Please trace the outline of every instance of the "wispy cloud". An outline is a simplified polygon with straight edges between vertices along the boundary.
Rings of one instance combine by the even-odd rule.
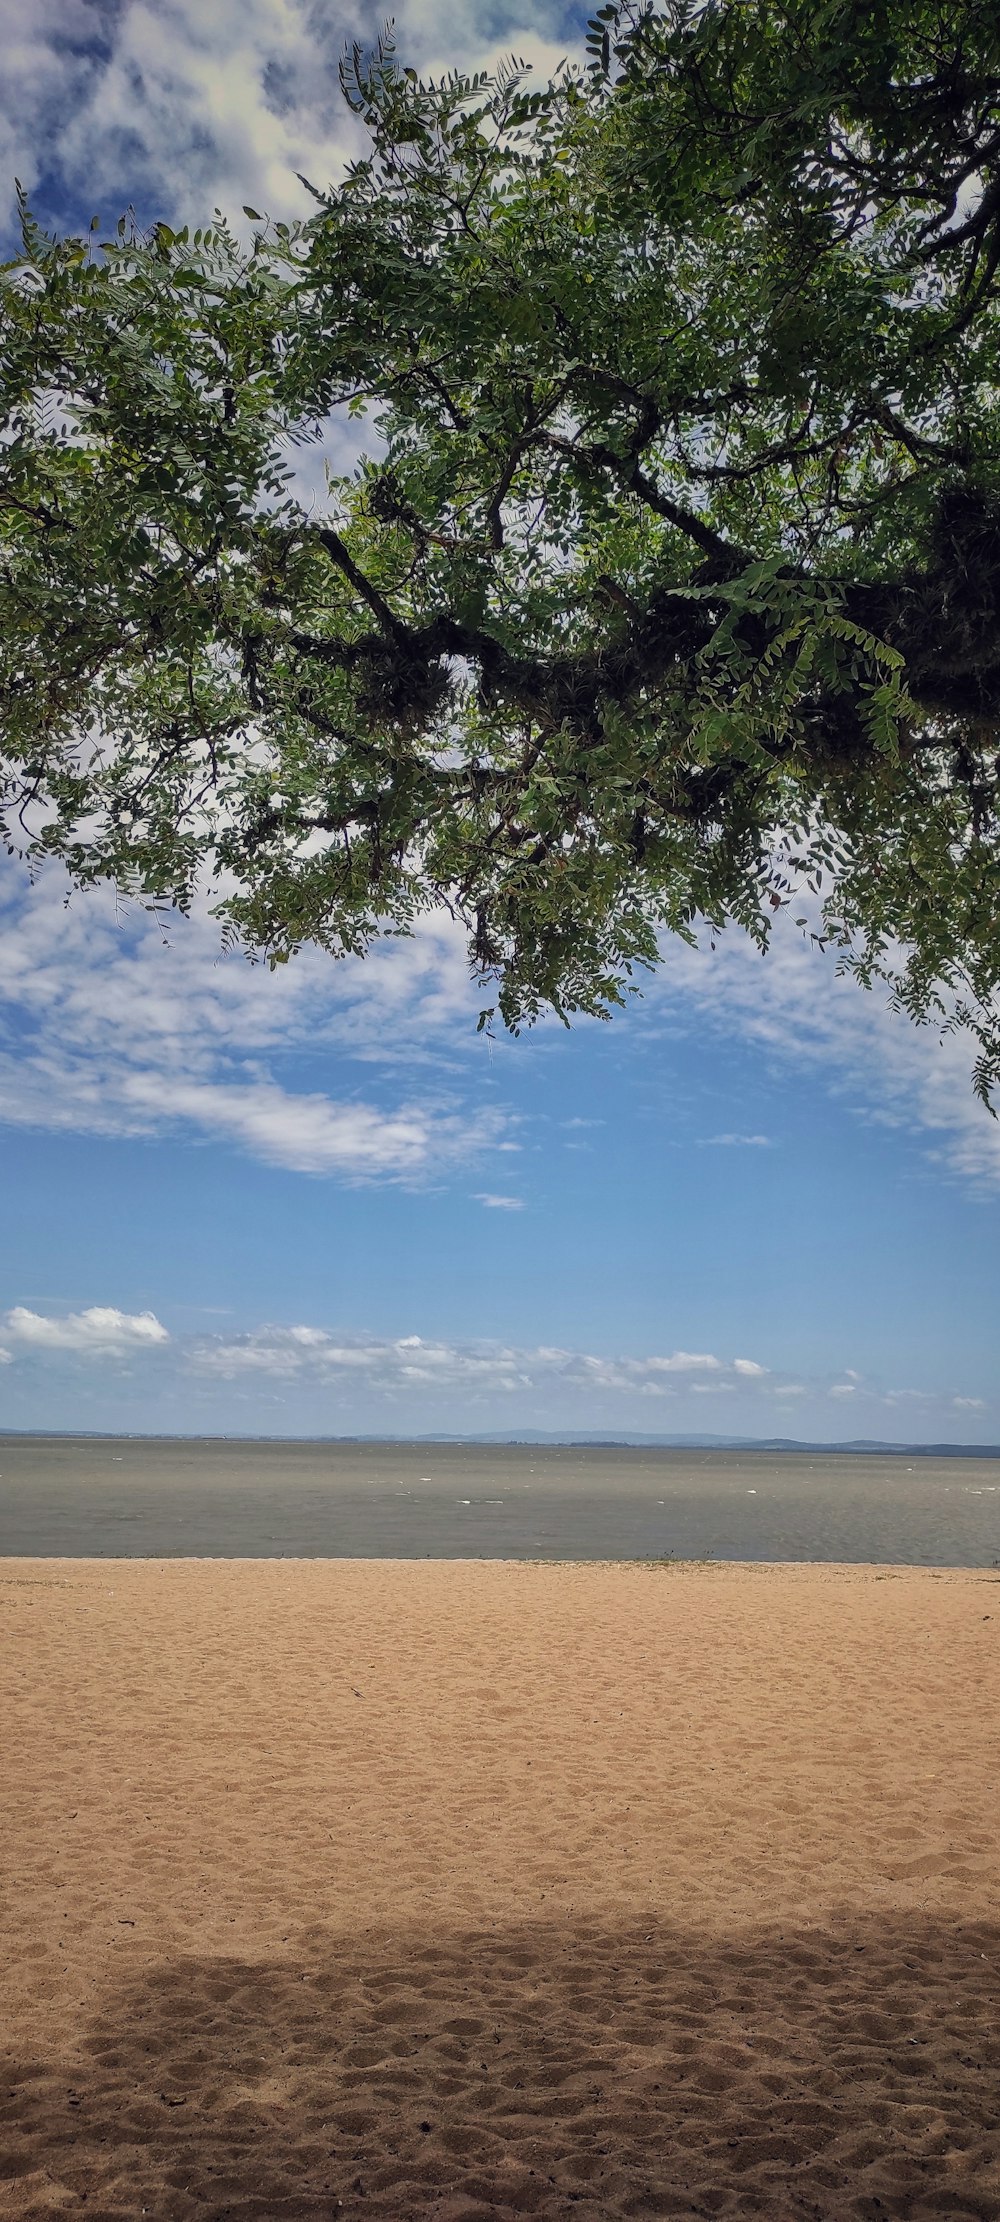
[[[807,1067],[825,1077],[830,1088],[871,1118],[894,1127],[921,1145],[925,1161],[952,1175],[988,1187],[1000,1186],[1000,1126],[975,1097],[971,1082],[973,1050],[969,1037],[957,1032],[941,1039],[933,1027],[918,1027],[890,1008],[884,991],[864,991],[850,978],[837,973],[834,957],[806,941],[783,914],[775,920],[771,949],[763,957],[737,927],[718,937],[716,948],[691,949],[676,940],[665,943],[665,963],[645,992],[651,1009],[677,1023],[755,1044],[795,1071]],[[715,1143],[763,1146],[767,1137],[719,1135]]]
[[[224,1142],[294,1170],[351,1179],[419,1180],[517,1146],[513,1120],[483,1088],[484,1050],[474,1039],[477,994],[468,976],[464,937],[447,917],[424,921],[411,939],[377,944],[366,959],[338,964],[309,949],[276,973],[220,951],[217,924],[205,915],[170,921],[168,939],[146,914],[119,911],[107,890],[74,896],[67,909],[63,881],[52,869],[30,890],[20,869],[3,859],[0,872],[0,1120],[121,1136],[177,1131]],[[616,1022],[655,1034],[660,1020],[747,1041],[799,1069],[806,1064],[866,1116],[895,1125],[920,1147],[926,1165],[982,1186],[1000,1186],[1000,1130],[972,1094],[968,1041],[918,1028],[836,973],[833,963],[778,924],[772,949],[764,959],[738,933],[723,937],[715,953],[668,944],[663,972],[648,987],[646,1007]],[[289,1063],[327,1053],[330,1069],[344,1075],[348,1061],[373,1076],[343,1093],[289,1085]],[[704,1147],[763,1149],[775,1146],[767,1134],[735,1129],[700,1138]],[[520,1208],[520,1198],[483,1208]]]
[[[0,1117],[13,1124],[123,1136],[177,1132],[236,1146],[259,1158],[300,1172],[354,1179],[420,1180],[509,1144],[512,1119],[479,1092],[471,1104],[453,1076],[430,1065],[427,1044],[441,1045],[460,1026],[471,1042],[473,998],[458,937],[449,922],[426,927],[412,941],[382,944],[363,965],[338,967],[315,950],[277,974],[220,951],[217,925],[205,916],[171,921],[169,940],[143,912],[119,910],[107,890],[74,897],[67,908],[61,875],[46,871],[33,890],[9,863],[0,872]],[[334,1070],[358,1061],[395,1094],[398,1063],[408,1065],[406,1096],[389,1104],[352,1089],[346,1096],[296,1089],[274,1075],[272,1064],[325,1050]]]
[[[760,1134],[748,1134],[728,1132],[699,1138],[699,1146],[706,1147],[749,1148],[772,1148],[773,1143],[770,1137]]]
[[[523,1199],[515,1196],[485,1192],[479,1192],[474,1199],[488,1209],[507,1211],[519,1211],[525,1208]]]
[[[146,1074],[128,1077],[122,1091],[123,1109],[134,1106],[155,1126],[184,1121],[208,1138],[235,1141],[259,1158],[306,1174],[339,1173],[352,1177],[416,1177],[484,1150],[500,1129],[502,1121],[492,1113],[464,1116],[427,1103],[387,1114],[364,1102],[338,1103],[319,1093],[294,1094],[271,1081],[201,1083],[172,1075]]]

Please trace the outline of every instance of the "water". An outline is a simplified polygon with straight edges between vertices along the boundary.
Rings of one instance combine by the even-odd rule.
[[[753,1560],[811,1560],[979,1566],[1000,1562],[1000,1459],[653,1449],[97,1438],[0,1437],[0,1555],[124,1557],[450,1557],[603,1560],[674,1556]]]

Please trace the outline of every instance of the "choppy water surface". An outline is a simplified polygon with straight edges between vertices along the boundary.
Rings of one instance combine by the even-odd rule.
[[[455,1557],[605,1560],[675,1556],[755,1560],[813,1560],[980,1566],[1000,1562],[1000,1460],[985,1458],[514,1446],[13,1437],[0,1437],[0,1555],[153,1557]]]

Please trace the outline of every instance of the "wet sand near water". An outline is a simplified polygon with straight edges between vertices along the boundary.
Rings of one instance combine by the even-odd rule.
[[[604,2222],[627,2216],[811,2217],[833,2222],[1000,2216],[1000,1576],[846,1566],[637,1566],[367,1561],[0,1561],[0,1814],[4,1988],[0,2085],[0,2216],[170,2222],[503,2221],[526,2214]]]

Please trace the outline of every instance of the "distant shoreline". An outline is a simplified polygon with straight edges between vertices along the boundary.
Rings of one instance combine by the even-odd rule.
[[[996,1455],[841,1451],[638,1444],[425,1440],[28,1435],[0,1438],[0,1556],[164,1558],[517,1559],[598,1561],[675,1558],[1000,1566],[1000,1464]]]
[[[658,1435],[631,1433],[513,1431],[473,1434],[435,1432],[420,1434],[275,1434],[192,1431],[129,1431],[105,1429],[22,1429],[0,1426],[0,1445],[5,1440],[52,1442],[236,1443],[423,1446],[518,1447],[637,1450],[716,1450],[798,1455],[955,1457],[960,1458],[1000,1459],[1000,1444],[892,1441],[877,1439],[813,1441],[803,1439],[697,1434]]]

